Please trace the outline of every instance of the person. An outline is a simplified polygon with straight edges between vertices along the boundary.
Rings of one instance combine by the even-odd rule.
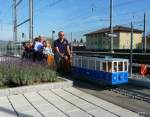
[[[54,55],[52,51],[51,44],[50,45],[49,41],[45,41],[43,44],[44,48],[43,49],[43,54],[46,55]]]
[[[32,54],[31,55],[32,51],[32,43],[30,42],[24,42],[23,45],[24,50],[23,53],[22,58],[30,59]]]
[[[52,51],[51,45],[49,41],[45,41],[47,42],[44,44],[43,52],[44,58],[45,63],[47,63],[50,69],[51,67],[53,70],[54,66],[54,55]]]
[[[40,38],[36,37],[33,42],[32,47],[33,57],[32,58],[33,62],[35,62],[37,57],[37,53],[35,47],[35,43],[36,45],[39,39]]]
[[[43,38],[44,37],[40,36],[38,37],[38,41],[35,42],[34,48],[34,52],[38,61],[40,62],[42,60],[42,56],[43,46]]]
[[[68,42],[66,38],[65,39],[65,35],[63,31],[61,31],[58,33],[58,37],[59,37],[56,41],[55,39],[54,46],[54,57],[56,65],[57,69],[56,67],[57,72],[64,72],[63,69],[64,71],[63,67],[66,66],[62,63],[66,63],[69,59],[70,55],[70,50]]]

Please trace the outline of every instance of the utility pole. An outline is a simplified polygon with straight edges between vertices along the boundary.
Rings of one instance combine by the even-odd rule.
[[[131,21],[131,35],[130,48],[130,76],[132,79],[132,64],[133,52],[133,23]]]
[[[52,48],[54,48],[54,36],[55,32],[56,31],[52,30]]]
[[[17,35],[17,8],[16,3],[17,5],[16,0],[13,0],[13,42],[11,48],[11,53],[17,54],[16,53],[16,49]],[[13,50],[14,50],[14,51],[13,52]]]
[[[144,37],[143,44],[144,42],[143,47],[144,53],[146,53],[147,44],[146,35],[146,13],[144,13]]]
[[[33,0],[29,0],[29,37],[30,41],[33,41]]]
[[[112,36],[110,37],[111,41],[111,51],[113,54],[113,0],[110,0],[110,31]]]
[[[16,29],[17,25],[17,13],[16,4],[16,0],[13,0],[13,20],[14,18],[13,22],[14,26],[13,27],[13,41],[16,42],[17,42],[17,27]]]
[[[73,47],[72,36],[72,31],[71,33],[71,54],[74,54],[72,53],[73,51]]]

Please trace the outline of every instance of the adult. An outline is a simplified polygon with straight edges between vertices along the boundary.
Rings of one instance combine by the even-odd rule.
[[[34,52],[38,61],[41,61],[42,60],[42,56],[43,52],[42,54],[43,48],[43,43],[44,37],[40,36],[38,37],[38,41],[35,42],[34,48]]]
[[[54,56],[57,69],[58,72],[64,72],[62,71],[63,69],[62,68],[64,67],[62,63],[66,62],[67,61],[68,61],[70,54],[70,50],[69,46],[68,41],[65,37],[65,35],[63,31],[60,31],[58,34],[58,38],[59,39],[55,40],[54,45]]]

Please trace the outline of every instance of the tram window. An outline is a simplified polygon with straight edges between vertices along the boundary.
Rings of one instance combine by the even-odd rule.
[[[114,62],[114,72],[117,72],[117,62]]]
[[[107,71],[106,66],[106,62],[103,62],[103,71]]]
[[[124,71],[127,71],[128,69],[127,62],[124,62]]]
[[[123,71],[123,62],[118,62],[118,71]]]
[[[76,65],[75,62],[75,58],[73,58],[73,62],[72,65],[75,66]]]
[[[78,58],[78,66],[81,67],[82,59],[80,58]]]
[[[95,60],[93,59],[94,60],[89,59],[89,69],[90,69],[94,70],[95,68]]]
[[[75,66],[78,66],[78,58],[75,58]]]
[[[112,62],[108,62],[108,72],[112,72]]]
[[[100,61],[96,61],[96,70],[98,70],[99,72],[100,68]]]
[[[82,67],[84,68],[88,68],[88,60],[85,58],[83,58],[82,61]]]

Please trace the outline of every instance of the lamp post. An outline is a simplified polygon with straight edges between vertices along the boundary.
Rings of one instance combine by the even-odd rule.
[[[52,47],[54,47],[54,36],[55,32],[56,31],[52,30]]]
[[[133,56],[133,22],[131,22],[131,35],[130,48],[130,76],[132,79],[132,64],[133,60],[132,62]]]

